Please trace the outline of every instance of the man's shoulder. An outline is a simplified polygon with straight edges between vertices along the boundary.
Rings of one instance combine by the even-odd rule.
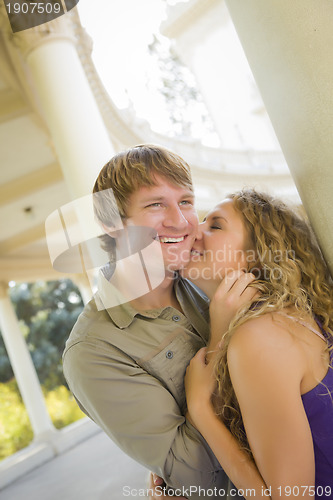
[[[95,298],[92,298],[85,306],[82,311],[72,329],[66,343],[65,352],[73,345],[85,340],[89,337],[91,340],[106,328],[110,331],[113,327],[116,331],[117,327],[112,322],[106,310],[100,310],[96,307]]]

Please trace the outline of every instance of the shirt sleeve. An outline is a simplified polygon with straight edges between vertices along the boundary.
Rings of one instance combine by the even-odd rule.
[[[228,480],[207,444],[199,433],[183,416],[174,398],[161,382],[148,373],[122,351],[108,344],[107,347],[100,341],[86,339],[68,348],[64,356],[64,372],[70,388],[82,410],[104,430],[109,436],[124,452],[149,469],[163,477],[169,487],[175,488],[197,486],[203,488],[212,488],[218,483],[220,487],[226,487]]]

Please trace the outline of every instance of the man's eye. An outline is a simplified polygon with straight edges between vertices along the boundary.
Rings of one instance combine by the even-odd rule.
[[[161,205],[161,203],[155,202],[157,203],[153,203],[146,206],[145,208],[156,207],[160,207]]]
[[[190,200],[184,200],[180,202],[180,205],[193,205],[193,202]]]

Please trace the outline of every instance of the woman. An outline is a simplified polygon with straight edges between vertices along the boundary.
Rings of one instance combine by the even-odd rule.
[[[245,490],[254,487],[257,498],[333,498],[333,363],[332,348],[333,306],[331,281],[328,270],[311,230],[304,220],[281,202],[252,190],[244,190],[230,196],[211,211],[201,226],[192,254],[192,260],[185,274],[211,297],[212,338],[207,353],[203,349],[193,358],[187,371],[185,382],[189,417],[205,438],[228,475],[246,499],[254,496]],[[242,268],[256,275],[262,295],[251,304],[239,310],[226,332],[219,331],[219,292],[230,272]],[[217,380],[217,387],[211,399]],[[205,363],[206,354],[209,362]]]

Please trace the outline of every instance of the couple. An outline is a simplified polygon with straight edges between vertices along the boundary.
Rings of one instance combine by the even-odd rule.
[[[204,489],[210,498],[237,497],[235,486],[246,497],[256,491],[256,498],[297,498],[330,497],[328,488],[332,487],[333,441],[331,430],[333,421],[333,405],[330,393],[333,389],[330,350],[333,312],[332,291],[329,274],[317,245],[306,223],[281,203],[250,190],[234,194],[214,208],[199,227],[194,205],[194,198],[189,167],[180,157],[162,148],[154,146],[138,146],[115,156],[101,171],[95,183],[94,193],[112,189],[125,230],[134,226],[153,228],[157,232],[165,269],[165,278],[160,285],[144,295],[112,307],[98,308],[95,303],[103,303],[110,292],[110,268],[102,271],[97,296],[85,308],[73,329],[64,352],[64,373],[79,406],[130,456],[163,478],[168,487],[192,498],[202,498]],[[112,262],[116,261],[121,238],[114,233],[107,213],[95,212],[107,231],[103,238]],[[185,370],[190,363],[186,376],[186,404],[184,386]],[[124,281],[131,281],[124,270]]]

